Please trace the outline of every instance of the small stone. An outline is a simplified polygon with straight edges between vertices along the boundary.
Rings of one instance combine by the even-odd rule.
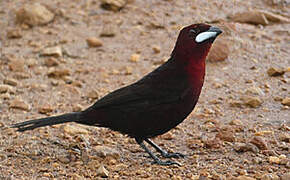
[[[7,78],[3,80],[3,83],[11,86],[17,86],[18,82],[16,79],[11,78]]]
[[[140,54],[132,54],[130,60],[132,62],[138,62],[140,58]]]
[[[242,121],[237,119],[233,120],[228,123],[231,125],[236,125],[240,126],[243,125]]]
[[[44,105],[38,108],[38,112],[42,114],[47,114],[53,112],[54,108],[53,110],[53,107],[47,104],[45,105]]]
[[[255,180],[257,179],[244,175],[240,176],[239,176],[235,179],[238,180]]]
[[[158,46],[154,45],[152,48],[155,54],[156,53],[157,54],[161,52],[161,48]]]
[[[47,75],[49,76],[47,77],[54,78],[61,78],[65,76],[70,75],[70,73],[69,69],[63,68],[59,68],[57,69],[53,67],[49,69]]]
[[[7,37],[11,39],[21,38],[22,36],[20,29],[10,29],[8,30],[7,31]]]
[[[89,47],[99,47],[103,45],[103,42],[99,39],[95,37],[89,37],[91,38],[87,38],[86,41]]]
[[[285,132],[281,132],[283,133],[279,134],[279,140],[290,143],[290,134]]]
[[[82,111],[83,107],[82,105],[78,104],[73,104],[72,110],[74,111],[72,112],[78,112]]]
[[[279,164],[280,163],[280,159],[279,158],[274,156],[270,156],[268,159],[269,163],[275,164]]]
[[[103,27],[103,28],[100,34],[101,37],[114,37],[116,33],[116,27],[112,25],[106,25],[104,26]]]
[[[225,38],[220,38],[215,41],[207,58],[210,61],[214,62],[223,61],[228,58],[228,57],[230,53],[230,46],[229,41],[224,39]]]
[[[264,95],[264,92],[258,87],[251,87],[247,89],[246,88],[245,94],[252,95]]]
[[[53,46],[55,47],[50,47],[43,49],[43,51],[41,53],[42,56],[48,56],[61,57],[62,55],[62,48],[59,46]]]
[[[278,176],[275,174],[267,173],[269,174],[264,174],[261,178],[261,180],[279,180],[280,179],[279,176]]]
[[[163,139],[168,140],[172,140],[174,137],[174,135],[170,132],[168,132],[164,134],[160,137]]]
[[[289,172],[287,173],[286,173],[281,176],[281,180],[289,180],[290,178],[290,172]]]
[[[254,153],[258,153],[259,151],[257,147],[252,144],[248,143],[235,143],[234,147],[235,151],[240,152],[245,152],[250,151]]]
[[[29,67],[35,67],[33,66],[37,65],[37,60],[34,58],[28,58],[25,62],[25,64]]]
[[[253,135],[258,136],[263,136],[268,135],[272,135],[275,133],[272,131],[260,131],[258,132],[257,132]]]
[[[115,12],[120,10],[121,9],[127,4],[127,0],[101,0],[101,7],[107,10],[114,11],[115,11]]]
[[[1,86],[0,84],[0,93],[13,92],[12,87],[11,86],[2,84]]]
[[[133,70],[133,68],[129,66],[126,66],[125,69],[125,75],[131,75]]]
[[[100,146],[95,146],[93,149],[93,150],[96,154],[98,156],[102,158],[109,157],[113,157],[115,159],[119,159],[120,157],[120,153],[115,149],[105,146],[102,146],[98,145]]]
[[[229,103],[230,106],[233,107],[241,108],[242,106],[242,102],[237,100],[231,100]]]
[[[88,93],[87,97],[91,98],[92,99],[98,99],[99,98],[99,94],[96,90],[92,90]]]
[[[24,100],[18,99],[13,99],[15,100],[11,100],[9,104],[9,108],[19,109],[21,110],[28,111],[30,110],[30,106],[23,101]]]
[[[274,67],[270,67],[267,71],[267,74],[270,76],[280,76],[284,74],[286,72],[284,70],[275,68]]]
[[[62,156],[57,159],[62,163],[66,164],[70,163],[70,159],[69,158],[65,156]]]
[[[65,132],[72,135],[81,134],[87,134],[90,132],[81,125],[73,124],[75,125],[66,124],[66,126],[65,124],[63,128],[64,132]]]
[[[281,104],[286,106],[290,106],[290,97],[287,97],[283,99],[281,103]]]
[[[33,3],[35,4],[26,4],[16,12],[16,19],[18,23],[23,23],[32,26],[39,25],[43,25],[47,24],[53,20],[54,18],[54,14],[51,12],[44,6],[38,3]]]
[[[51,57],[44,60],[44,62],[45,66],[50,67],[54,66],[58,66],[59,64],[58,60],[55,58]]]
[[[256,136],[252,138],[250,142],[255,145],[261,150],[268,150],[268,148],[267,144],[263,138],[259,136]]]
[[[217,135],[218,138],[224,141],[231,142],[235,142],[235,135],[233,131],[231,130],[224,130],[226,131],[221,130]]]
[[[96,172],[98,176],[102,177],[103,178],[107,178],[109,175],[109,171],[102,165],[100,165],[100,166],[97,170]]]
[[[256,108],[260,106],[261,106],[262,102],[263,103],[261,99],[259,97],[251,96],[244,96],[242,99],[245,105],[246,105],[252,108]]]
[[[9,70],[10,70],[14,72],[23,72],[24,70],[24,65],[25,67],[24,60],[20,59],[11,59],[9,63],[8,62]]]

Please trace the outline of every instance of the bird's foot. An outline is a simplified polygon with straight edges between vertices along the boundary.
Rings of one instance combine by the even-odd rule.
[[[165,152],[167,153],[162,153],[162,156],[166,158],[183,158],[186,156],[184,154],[178,153],[171,153]]]
[[[169,160],[170,161],[166,161],[156,160],[152,162],[152,164],[156,164],[166,166],[172,165],[176,165],[181,166],[181,164],[177,162]]]

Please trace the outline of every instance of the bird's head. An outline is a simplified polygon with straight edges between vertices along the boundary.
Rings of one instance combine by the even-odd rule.
[[[205,24],[193,24],[186,27],[185,27],[181,30],[177,40],[176,44],[172,53],[172,56],[179,56],[179,58],[194,60],[204,60],[212,44],[218,35],[222,33],[222,32],[219,28]]]

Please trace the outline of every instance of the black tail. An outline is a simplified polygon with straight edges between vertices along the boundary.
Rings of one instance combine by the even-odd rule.
[[[59,124],[67,122],[76,122],[80,121],[80,118],[81,112],[75,112],[73,113],[69,113],[57,116],[50,117],[37,119],[27,121],[19,123],[14,124],[10,127],[14,128],[18,128],[17,131],[24,132],[22,131],[31,130],[40,127],[52,125]]]

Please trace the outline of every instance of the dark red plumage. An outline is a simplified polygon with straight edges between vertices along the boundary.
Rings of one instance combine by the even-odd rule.
[[[183,156],[180,153],[170,154],[160,148],[148,139],[166,132],[175,127],[185,119],[193,109],[197,102],[203,85],[205,72],[205,59],[214,40],[221,32],[219,29],[205,24],[193,24],[182,29],[178,37],[176,44],[169,60],[164,64],[138,81],[130,85],[117,90],[107,95],[85,110],[78,113],[70,113],[63,115],[28,121],[12,125],[20,131],[24,131],[43,126],[57,124],[67,122],[75,122],[83,124],[109,128],[116,131],[126,134],[135,139],[150,155],[154,159],[156,163],[164,165],[177,164],[172,161],[162,162],[143,144],[144,140],[151,145],[165,157],[178,157]]]

